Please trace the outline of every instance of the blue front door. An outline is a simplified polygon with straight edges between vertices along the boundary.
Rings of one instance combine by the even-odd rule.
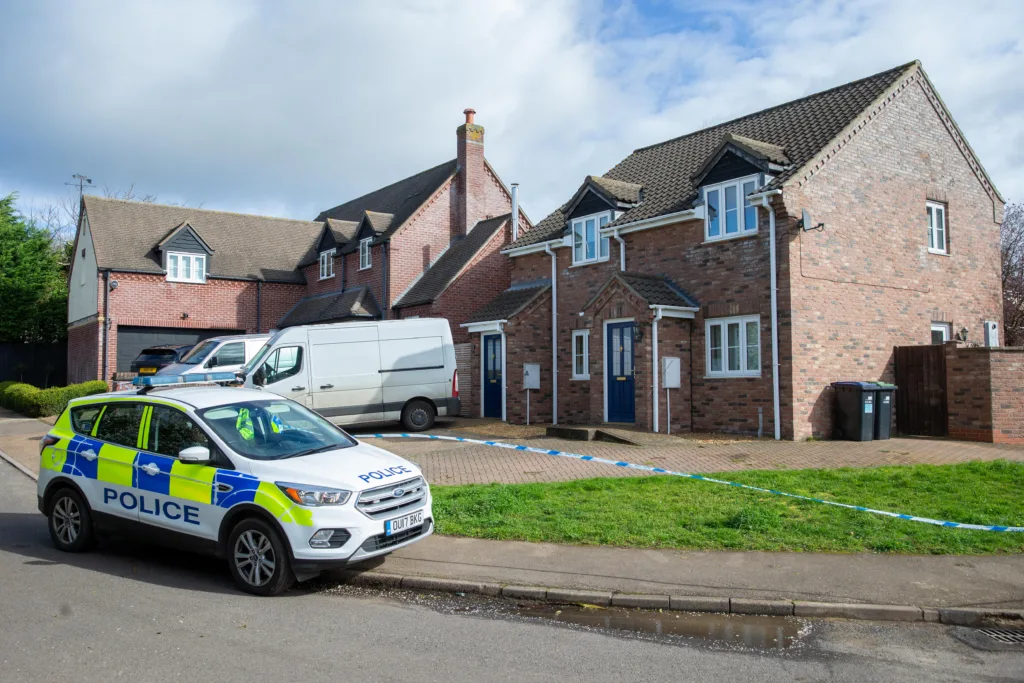
[[[502,391],[502,352],[501,335],[488,335],[483,337],[483,413],[485,417],[502,418],[502,402],[503,398]]]
[[[635,422],[634,375],[634,322],[608,324],[606,335],[607,371],[606,375],[608,415],[607,420],[611,422]]]

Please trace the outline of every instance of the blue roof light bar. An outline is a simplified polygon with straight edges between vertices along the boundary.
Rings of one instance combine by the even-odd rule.
[[[166,375],[140,376],[133,379],[133,385],[144,389],[160,387],[182,386],[200,383],[233,382],[237,381],[237,376],[232,372],[213,372],[215,373],[176,375]]]

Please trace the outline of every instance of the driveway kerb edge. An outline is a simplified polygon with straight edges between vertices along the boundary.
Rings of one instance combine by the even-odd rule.
[[[38,476],[12,457],[7,454],[2,450],[0,450],[0,458],[14,467],[22,473],[30,478],[34,481],[38,481]]]

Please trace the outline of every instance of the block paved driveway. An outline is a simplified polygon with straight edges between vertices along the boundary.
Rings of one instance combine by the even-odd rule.
[[[793,442],[768,440],[728,441],[700,441],[684,438],[656,437],[643,446],[621,445],[598,441],[577,441],[537,436],[525,438],[496,438],[485,433],[486,425],[472,431],[462,427],[455,431],[440,426],[430,433],[486,439],[582,454],[693,473],[704,473],[753,469],[792,469],[924,464],[948,464],[979,460],[1003,459],[1024,461],[1024,447],[974,443],[935,439],[898,438],[884,441],[862,442],[829,441]],[[420,465],[431,484],[454,485],[477,483],[516,483],[547,482],[599,477],[652,476],[647,473],[596,463],[472,444],[416,439],[367,439],[371,442]],[[401,431],[393,427],[382,426],[372,430],[356,429],[352,432],[358,439],[362,434]]]

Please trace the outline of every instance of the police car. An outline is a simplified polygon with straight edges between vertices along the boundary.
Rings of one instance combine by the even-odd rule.
[[[381,556],[432,534],[431,491],[417,466],[375,446],[362,443],[299,403],[260,391],[195,383],[234,380],[233,373],[213,373],[206,375],[137,378],[138,390],[97,395],[73,400],[41,442],[38,505],[48,518],[50,535],[57,548],[73,553],[88,550],[99,532],[141,528],[148,539],[210,552],[227,559],[234,579],[241,589],[259,595],[274,595],[325,570]]]

